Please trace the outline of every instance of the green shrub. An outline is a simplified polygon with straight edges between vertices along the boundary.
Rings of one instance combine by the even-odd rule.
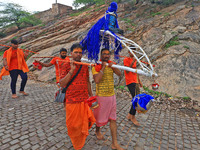
[[[165,5],[170,5],[175,4],[175,0],[162,0],[162,3]]]
[[[132,28],[128,28],[128,30],[133,32],[136,31]]]
[[[76,12],[78,13],[74,13],[70,14],[71,17],[75,16],[79,16],[82,12]]]
[[[0,55],[1,57],[4,53],[4,51],[0,51]]]
[[[165,17],[169,16],[170,14],[169,13],[165,13],[164,16]]]
[[[140,15],[141,14],[136,14],[136,17],[139,17]]]
[[[46,25],[42,23],[43,24],[39,24],[38,26],[43,27]]]
[[[135,26],[137,25],[132,22],[134,21],[128,18],[124,18],[120,20],[122,20],[125,21],[128,25]]]
[[[25,17],[19,19],[18,22],[19,23],[21,28],[24,28],[30,26],[35,26],[41,24],[41,20],[37,19],[34,15],[29,15]]]
[[[125,88],[125,86],[119,86],[119,89],[124,90]]]
[[[19,5],[14,3],[1,3],[0,1],[0,5],[2,9],[0,11],[1,16],[0,19],[0,27],[6,27],[6,28],[13,25],[17,26],[18,30],[23,28],[26,27],[30,26],[34,26],[40,23],[41,23],[41,21],[35,17],[35,16],[28,12],[24,10],[23,10],[22,6]]]
[[[168,97],[172,97],[172,96],[166,93],[165,92],[165,96]]]
[[[189,97],[183,97],[183,100],[191,100],[191,98]]]
[[[96,12],[102,9],[100,6],[99,8],[95,9],[95,13]]]
[[[153,17],[157,15],[161,15],[163,13],[159,12],[155,12],[157,13],[151,12],[152,13],[150,13],[152,17],[153,15]]]
[[[178,40],[178,39],[177,35],[176,37],[172,38],[165,46],[166,49],[172,46],[176,45],[180,45],[181,44]]]
[[[178,33],[174,31],[172,32],[170,33],[172,34],[176,34]]]
[[[26,46],[23,45],[19,47],[22,49],[26,49]]]
[[[119,85],[121,86],[115,86],[115,89],[118,89],[125,90],[125,86]]]
[[[189,49],[189,46],[184,46],[184,48]]]
[[[158,97],[162,95],[166,96],[167,97],[172,97],[172,96],[166,93],[157,91],[151,90],[147,87],[143,86],[143,88],[147,94],[154,95],[154,97]]]
[[[19,38],[16,36],[11,39],[11,40]]]
[[[0,38],[2,38],[6,36],[6,34],[2,32],[0,32]]]

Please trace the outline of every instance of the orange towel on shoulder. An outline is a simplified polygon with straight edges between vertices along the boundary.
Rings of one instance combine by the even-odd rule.
[[[102,66],[102,64],[96,64],[95,67],[96,72],[99,72],[101,70]],[[116,64],[116,63],[110,60],[108,60],[108,63],[111,63]],[[101,59],[100,60],[101,62]]]
[[[88,130],[90,129],[95,122],[96,121],[93,114],[92,110],[89,107],[87,103],[81,102],[79,103],[72,103],[66,104],[66,123],[68,131],[68,134],[70,138],[73,145],[74,149],[80,149],[84,146],[86,138],[89,134]],[[89,127],[89,123],[90,121],[90,125]]]
[[[24,71],[22,72],[27,72],[29,71],[28,67],[24,58],[24,54],[22,50],[21,49],[17,49],[17,53],[18,65],[18,69]],[[8,67],[10,66],[10,62],[12,54],[12,47],[7,50],[7,55],[6,60],[7,58],[7,63]],[[5,67],[3,67],[0,74],[0,80],[2,80],[2,76],[4,76],[9,75],[9,71],[6,70]]]

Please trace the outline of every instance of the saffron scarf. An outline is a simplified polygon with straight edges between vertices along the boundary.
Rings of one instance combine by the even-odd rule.
[[[24,58],[24,54],[22,50],[21,49],[17,49],[17,53],[18,65],[18,69],[24,71],[22,72],[27,72],[29,71],[28,67]],[[10,62],[12,54],[12,47],[8,49],[7,52],[7,56],[6,56],[8,68],[10,67]],[[2,80],[2,76],[5,76],[10,74],[9,71],[6,70],[5,67],[3,67],[0,74],[0,80]]]
[[[99,64],[95,65],[95,69],[98,73],[102,68],[102,64]],[[116,63],[110,60],[109,59],[107,63],[111,63],[116,64]],[[101,62],[101,59],[100,60]]]

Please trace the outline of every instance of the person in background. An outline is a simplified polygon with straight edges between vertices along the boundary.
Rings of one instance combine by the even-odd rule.
[[[1,71],[0,76],[0,80],[2,80],[2,76],[10,75],[11,79],[11,84],[12,98],[16,98],[18,97],[16,94],[16,84],[18,76],[19,75],[21,76],[21,80],[22,79],[19,93],[20,93],[26,96],[29,94],[25,92],[24,91],[27,82],[28,76],[27,78],[27,73],[29,70],[25,60],[29,54],[29,53],[27,50],[25,53],[20,49],[18,48],[18,44],[19,45],[17,40],[13,39],[12,41],[11,39],[11,47],[7,50],[4,52],[3,59],[3,64],[4,66]]]
[[[133,99],[136,96],[134,95],[138,95],[140,91],[139,86],[139,84],[141,88],[143,86],[141,82],[137,73],[130,72],[128,71],[123,71],[125,72],[125,76],[126,84],[132,96]],[[129,52],[129,57],[125,58],[124,61],[124,66],[125,66],[136,69],[136,64],[137,62],[133,55]],[[133,105],[132,105],[130,110],[127,116],[127,119],[132,121],[136,126],[140,126],[139,122],[137,121],[135,117],[136,111],[133,107]]]
[[[56,74],[56,81],[58,84],[60,79],[62,67],[65,62],[61,60],[71,61],[70,60],[68,56],[67,58],[67,50],[65,48],[61,48],[60,51],[60,55],[59,57],[55,57],[48,63],[43,63],[40,61],[36,61],[38,60],[34,61],[37,62],[44,67],[49,67],[53,65],[55,66]]]

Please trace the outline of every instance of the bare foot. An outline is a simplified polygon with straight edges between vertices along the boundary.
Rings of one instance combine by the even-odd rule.
[[[132,116],[132,115],[128,113],[129,114],[125,117],[129,120],[131,120]]]
[[[134,115],[131,119],[131,121],[132,121],[134,125],[139,126],[140,126],[140,124],[136,119]]]
[[[96,132],[96,136],[98,140],[104,140],[105,139],[103,135],[99,132]]]
[[[120,150],[125,150],[121,147],[120,146],[119,144],[114,144],[116,145],[112,144],[111,148],[113,149]]]
[[[15,94],[12,94],[12,98],[14,99],[19,97]]]
[[[28,96],[30,94],[23,92],[25,91],[21,91],[18,93],[22,93],[24,96]]]

